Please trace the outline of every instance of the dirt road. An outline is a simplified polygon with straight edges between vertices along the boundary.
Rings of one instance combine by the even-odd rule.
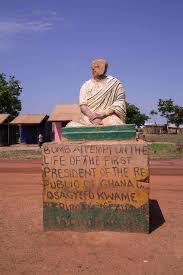
[[[151,199],[150,203],[151,215],[151,234],[147,235],[143,234],[107,232],[91,232],[87,233],[71,232],[44,232],[42,225],[42,196],[41,173],[41,165],[39,160],[32,161],[0,161],[0,245],[0,274],[102,274],[183,274],[183,161],[155,161],[151,162]]]

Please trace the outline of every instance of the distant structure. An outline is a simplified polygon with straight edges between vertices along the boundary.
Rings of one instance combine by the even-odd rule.
[[[38,144],[38,137],[40,133],[43,137],[43,142],[47,142],[51,141],[51,123],[48,122],[48,115],[44,114],[27,114],[29,115],[19,114],[11,123],[11,125],[18,125],[19,127],[20,143],[23,144]]]
[[[13,119],[11,115],[9,114],[0,114],[0,146],[5,146],[15,144],[17,142],[16,137],[16,126],[10,125],[10,123],[12,120]]]
[[[167,133],[167,129],[166,125],[151,124],[148,124],[144,125],[144,134],[160,134]]]
[[[54,135],[54,141],[56,142],[60,142],[61,138],[61,135],[62,127],[65,127],[69,122],[73,120],[76,121],[80,119],[80,114],[81,116],[79,104],[59,104],[61,105],[56,105],[51,114],[48,121],[52,122],[53,123]]]
[[[168,125],[168,127],[165,123],[165,125],[153,124],[145,124],[143,130],[144,128],[144,134],[174,134],[183,133],[183,131],[182,127],[177,127],[174,125]]]

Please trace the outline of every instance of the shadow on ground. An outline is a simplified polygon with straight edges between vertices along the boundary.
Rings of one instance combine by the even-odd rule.
[[[159,204],[157,200],[150,200],[149,203],[149,208],[150,222],[149,220],[150,224],[150,228],[149,226],[150,233],[157,229],[158,228],[165,223],[165,220],[162,212],[160,208]]]

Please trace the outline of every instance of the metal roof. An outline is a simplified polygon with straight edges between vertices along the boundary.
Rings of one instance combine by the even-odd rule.
[[[80,117],[80,108],[79,104],[59,104],[61,105],[56,105],[54,109],[49,118],[49,121],[65,121],[78,120]]]
[[[39,124],[44,120],[47,115],[45,114],[29,114],[23,115],[25,114],[21,114],[17,116],[11,123],[12,124]]]
[[[5,121],[10,115],[8,114],[0,114],[0,124],[3,124]]]

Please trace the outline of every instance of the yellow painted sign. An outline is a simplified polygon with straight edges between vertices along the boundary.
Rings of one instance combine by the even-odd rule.
[[[44,188],[43,195],[43,201],[46,203],[56,203],[66,210],[79,210],[82,204],[86,204],[88,208],[94,206],[103,207],[110,207],[117,210],[124,209],[130,205],[138,208],[148,202],[149,198],[149,184],[148,149],[146,142],[139,143],[134,141],[130,143],[122,141],[117,143],[107,142],[103,143],[95,141],[95,144],[90,143],[80,144],[76,143],[70,144],[52,144],[44,145],[43,150],[43,184]]]

